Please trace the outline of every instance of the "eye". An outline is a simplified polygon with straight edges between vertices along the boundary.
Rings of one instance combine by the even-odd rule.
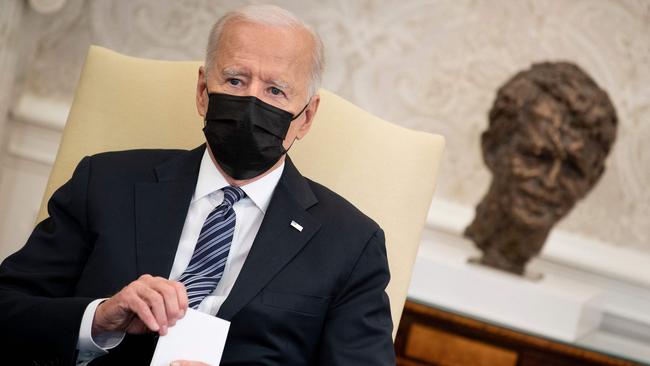
[[[276,87],[270,87],[269,89],[270,93],[276,96],[279,96],[284,95],[284,92],[280,89]]]
[[[538,159],[544,162],[552,162],[554,159],[554,157],[552,153],[546,150],[544,150],[539,154],[538,155]]]
[[[563,166],[564,170],[569,172],[575,176],[577,176],[581,178],[585,176],[585,174],[582,169],[577,162],[572,159],[568,159],[568,160],[563,161]]]
[[[241,84],[241,80],[235,78],[231,78],[227,80],[228,83],[233,86],[239,86]]]

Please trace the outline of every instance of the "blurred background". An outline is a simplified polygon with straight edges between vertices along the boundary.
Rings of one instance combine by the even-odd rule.
[[[541,259],[563,266],[565,272],[580,271],[598,277],[618,294],[637,301],[625,311],[642,314],[644,306],[650,304],[650,189],[650,51],[650,1],[640,0],[503,0],[499,1],[459,0],[436,1],[408,0],[319,1],[288,0],[272,2],[296,13],[316,28],[325,42],[327,62],[323,86],[380,117],[409,128],[442,134],[448,139],[427,229],[457,236],[473,213],[473,208],[488,188],[490,177],[480,154],[480,135],[487,125],[487,116],[498,87],[517,72],[528,68],[533,62],[566,60],[578,64],[609,93],[619,116],[618,138],[607,162],[607,170],[595,189],[559,224]],[[170,60],[202,60],[208,29],[222,14],[251,1],[185,0],[3,0],[0,4],[0,232],[0,260],[23,245],[33,225],[88,46],[94,43],[129,55]],[[636,323],[650,322],[641,315],[629,318]]]

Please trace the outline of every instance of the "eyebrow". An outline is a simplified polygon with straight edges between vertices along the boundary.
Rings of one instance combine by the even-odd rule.
[[[273,84],[283,89],[291,89],[289,83],[286,82],[282,80],[277,80],[270,80],[269,83]]]
[[[246,69],[242,69],[229,67],[222,70],[222,75],[230,77],[239,76],[250,76],[250,71]]]

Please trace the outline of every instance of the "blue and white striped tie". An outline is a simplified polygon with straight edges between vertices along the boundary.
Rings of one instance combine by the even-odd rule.
[[[208,215],[203,225],[193,254],[188,266],[178,280],[186,286],[189,302],[189,307],[196,309],[205,297],[213,292],[222,277],[231,245],[235,227],[236,216],[233,207],[234,203],[245,197],[245,193],[241,188],[230,186],[223,188],[224,198],[223,202]]]

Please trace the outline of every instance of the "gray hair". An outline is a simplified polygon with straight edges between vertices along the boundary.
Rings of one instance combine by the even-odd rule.
[[[309,26],[292,13],[279,7],[272,5],[249,5],[227,13],[218,20],[213,26],[210,32],[206,52],[205,65],[206,73],[212,68],[216,55],[220,38],[227,23],[236,20],[240,20],[269,26],[290,28],[297,27],[301,27],[308,31],[312,38],[314,46],[312,52],[311,79],[309,87],[309,97],[313,96],[319,89],[322,78],[322,74],[324,67],[324,47],[320,36]]]

